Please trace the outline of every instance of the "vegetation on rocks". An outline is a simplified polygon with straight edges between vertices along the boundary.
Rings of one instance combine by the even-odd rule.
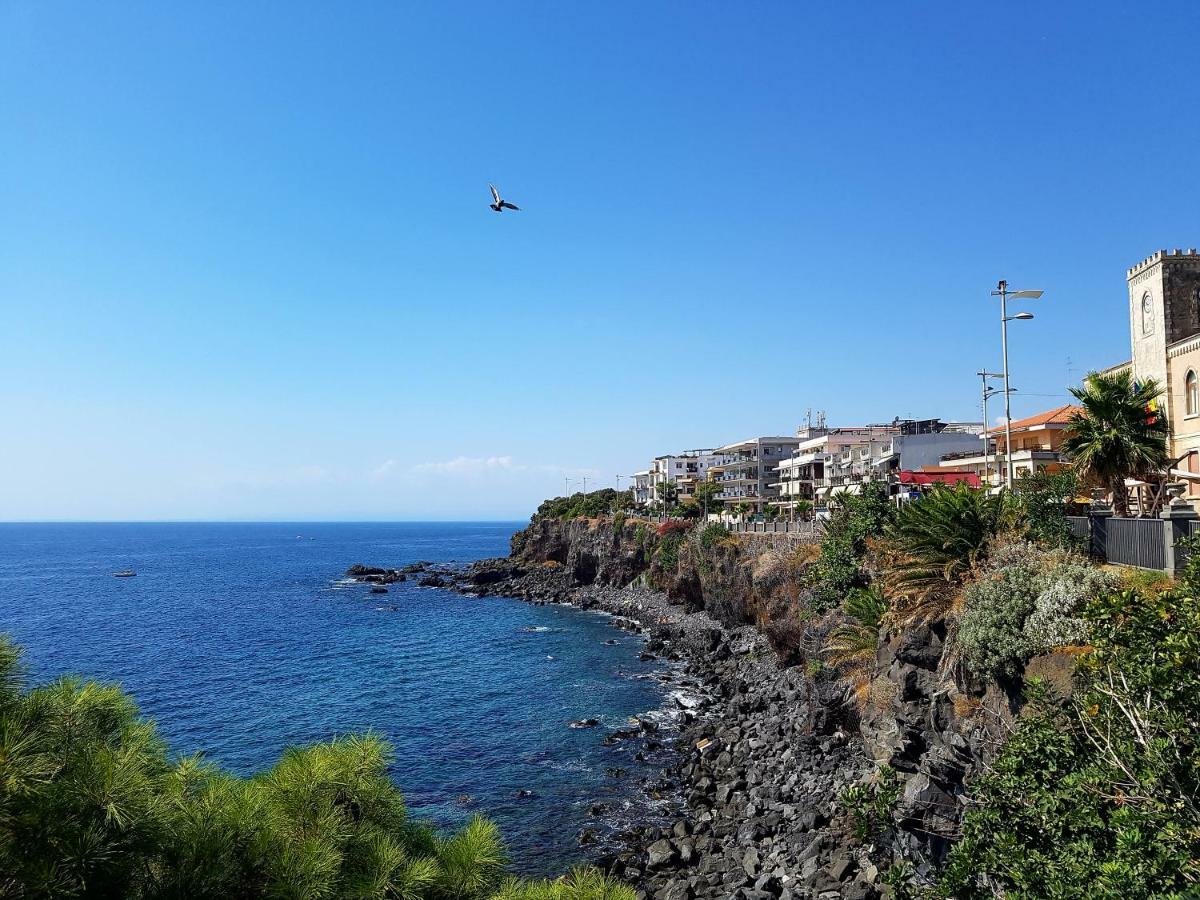
[[[570,519],[583,517],[594,518],[633,508],[632,491],[618,491],[611,488],[606,488],[586,493],[580,492],[567,496],[548,499],[541,503],[532,517],[533,522],[549,519]]]
[[[1016,512],[1007,493],[993,494],[961,484],[952,488],[937,488],[917,502],[904,504],[885,530],[880,552],[884,586],[898,613],[912,617],[943,611],[955,591],[983,560],[996,536],[1014,524]]]
[[[1025,477],[1011,493],[992,494],[964,487],[938,488],[897,510],[876,485],[838,498],[820,544],[781,549],[713,527],[677,523],[661,532],[638,526],[651,585],[732,627],[753,623],[766,637],[780,671],[804,687],[805,713],[780,703],[772,717],[821,713],[855,731],[870,759],[889,764],[880,777],[842,782],[838,840],[870,857],[875,873],[867,889],[861,871],[854,896],[875,897],[886,883],[893,896],[997,897],[1184,897],[1200,885],[1200,745],[1200,547],[1182,548],[1192,562],[1177,585],[1163,576],[1130,575],[1095,565],[1077,550],[1065,517],[1079,488],[1073,476],[1057,473]],[[854,870],[840,866],[799,872],[806,885],[845,890]],[[777,748],[775,718],[767,717],[759,749]],[[687,881],[697,897],[716,884],[692,873]],[[1026,677],[1042,671],[1062,696]],[[807,836],[779,854],[782,859],[812,843]],[[723,862],[721,887],[739,884]],[[619,540],[610,550],[617,559],[632,556]],[[741,697],[738,709],[763,708]],[[807,767],[797,777],[821,779]],[[761,857],[750,867],[762,879]]]
[[[573,874],[560,884],[514,882],[505,875],[506,853],[495,825],[478,816],[455,835],[441,835],[407,816],[401,795],[387,775],[392,750],[374,735],[342,737],[326,744],[287,750],[273,768],[249,779],[233,776],[195,757],[173,761],[151,722],[140,717],[133,701],[117,687],[65,677],[38,688],[26,686],[16,646],[0,635],[0,898],[330,898],[394,898],[398,900],[468,900],[497,897],[631,900],[633,893],[588,871]]]
[[[985,572],[963,590],[965,607],[960,620],[958,637],[967,666],[976,674],[1011,678],[1019,675],[1029,657],[1061,647],[1086,643],[1090,633],[1081,611],[1090,599],[1115,590],[1120,584],[1117,575],[1098,568],[1072,551],[1044,549],[1032,543],[1018,542],[1003,546],[994,553]]]
[[[1200,872],[1200,746],[1197,742],[1200,688],[1200,584],[1188,577],[1177,591],[1146,599],[1129,590],[1091,599],[1084,614],[1091,627],[1093,648],[1079,659],[1076,693],[1065,700],[1032,683],[1027,711],[988,774],[972,785],[973,803],[943,879],[942,892],[954,897],[1194,897]]]
[[[1015,481],[1014,490],[1025,533],[1030,540],[1045,546],[1079,549],[1080,541],[1072,536],[1067,519],[1067,511],[1074,503],[1080,490],[1079,477],[1075,471],[1069,469],[1057,472],[1042,471],[1024,474]]]
[[[895,508],[888,500],[884,486],[879,483],[865,483],[860,494],[840,493],[821,541],[819,556],[808,572],[808,582],[813,591],[812,606],[819,611],[831,609],[841,604],[852,589],[866,587],[869,581],[863,570],[863,563],[868,551],[868,540],[878,536],[895,515]]]
[[[878,646],[879,630],[889,606],[878,586],[853,589],[845,602],[844,610],[849,620],[833,630],[825,644],[826,657],[831,665],[861,670],[874,660]]]

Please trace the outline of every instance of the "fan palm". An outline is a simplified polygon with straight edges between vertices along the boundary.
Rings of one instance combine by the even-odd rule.
[[[874,658],[878,641],[879,627],[887,610],[887,603],[878,587],[853,590],[846,600],[844,610],[853,621],[845,623],[833,631],[825,646],[825,655],[830,664],[837,666],[844,665],[856,668]]]
[[[968,575],[983,558],[992,539],[1015,521],[1015,507],[1007,493],[993,494],[961,484],[954,487],[939,487],[915,502],[904,504],[899,510],[894,521],[886,527],[880,551],[885,563],[883,580],[889,596],[912,609],[923,609],[929,600],[942,598]]]
[[[1074,413],[1068,422],[1062,448],[1083,476],[1107,488],[1112,495],[1115,515],[1129,516],[1128,497],[1124,479],[1144,477],[1160,471],[1168,461],[1167,440],[1169,429],[1163,413],[1153,410],[1163,390],[1155,379],[1135,383],[1130,372],[1126,370],[1112,374],[1090,373],[1081,388],[1071,388],[1071,394],[1081,403],[1082,411]]]

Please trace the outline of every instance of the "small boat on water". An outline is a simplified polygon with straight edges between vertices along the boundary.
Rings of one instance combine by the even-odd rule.
[[[113,577],[123,578],[130,577],[135,577],[137,573],[131,570],[125,570],[113,573]]]

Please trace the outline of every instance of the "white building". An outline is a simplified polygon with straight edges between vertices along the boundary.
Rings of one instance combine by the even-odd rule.
[[[777,505],[784,509],[793,509],[797,500],[816,501],[817,487],[826,485],[826,472],[847,448],[859,446],[874,439],[881,439],[891,434],[892,426],[864,426],[801,431],[801,440],[794,452],[778,464],[776,469],[778,476],[776,483],[778,494]]]
[[[778,474],[775,467],[794,451],[801,441],[800,436],[763,436],[729,444],[714,451],[721,459],[709,465],[713,479],[722,486],[718,496],[727,510],[747,502],[755,512],[762,512],[778,495]]]
[[[858,492],[863,482],[882,481],[895,488],[900,471],[913,472],[929,466],[938,466],[945,455],[977,449],[981,446],[983,423],[944,423],[937,419],[921,420],[896,420],[886,424],[828,430],[801,443],[793,454],[779,464],[777,485],[781,508],[793,508],[797,499],[804,499],[822,506],[831,495],[841,491]]]
[[[676,455],[664,455],[653,458],[649,472],[649,502],[657,504],[662,502],[663,484],[674,483],[678,499],[694,495],[696,485],[707,479],[710,466],[723,457],[713,449],[696,449],[682,452]]]
[[[644,506],[649,503],[651,496],[651,474],[649,470],[645,470],[634,473],[630,476],[631,480],[631,490],[633,503],[638,506]]]

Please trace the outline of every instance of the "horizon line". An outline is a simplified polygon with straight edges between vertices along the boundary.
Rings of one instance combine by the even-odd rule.
[[[183,519],[64,519],[0,519],[0,525],[81,524],[95,525],[102,524],[265,524],[279,525],[308,524],[506,524],[528,521],[524,518],[480,519]]]

